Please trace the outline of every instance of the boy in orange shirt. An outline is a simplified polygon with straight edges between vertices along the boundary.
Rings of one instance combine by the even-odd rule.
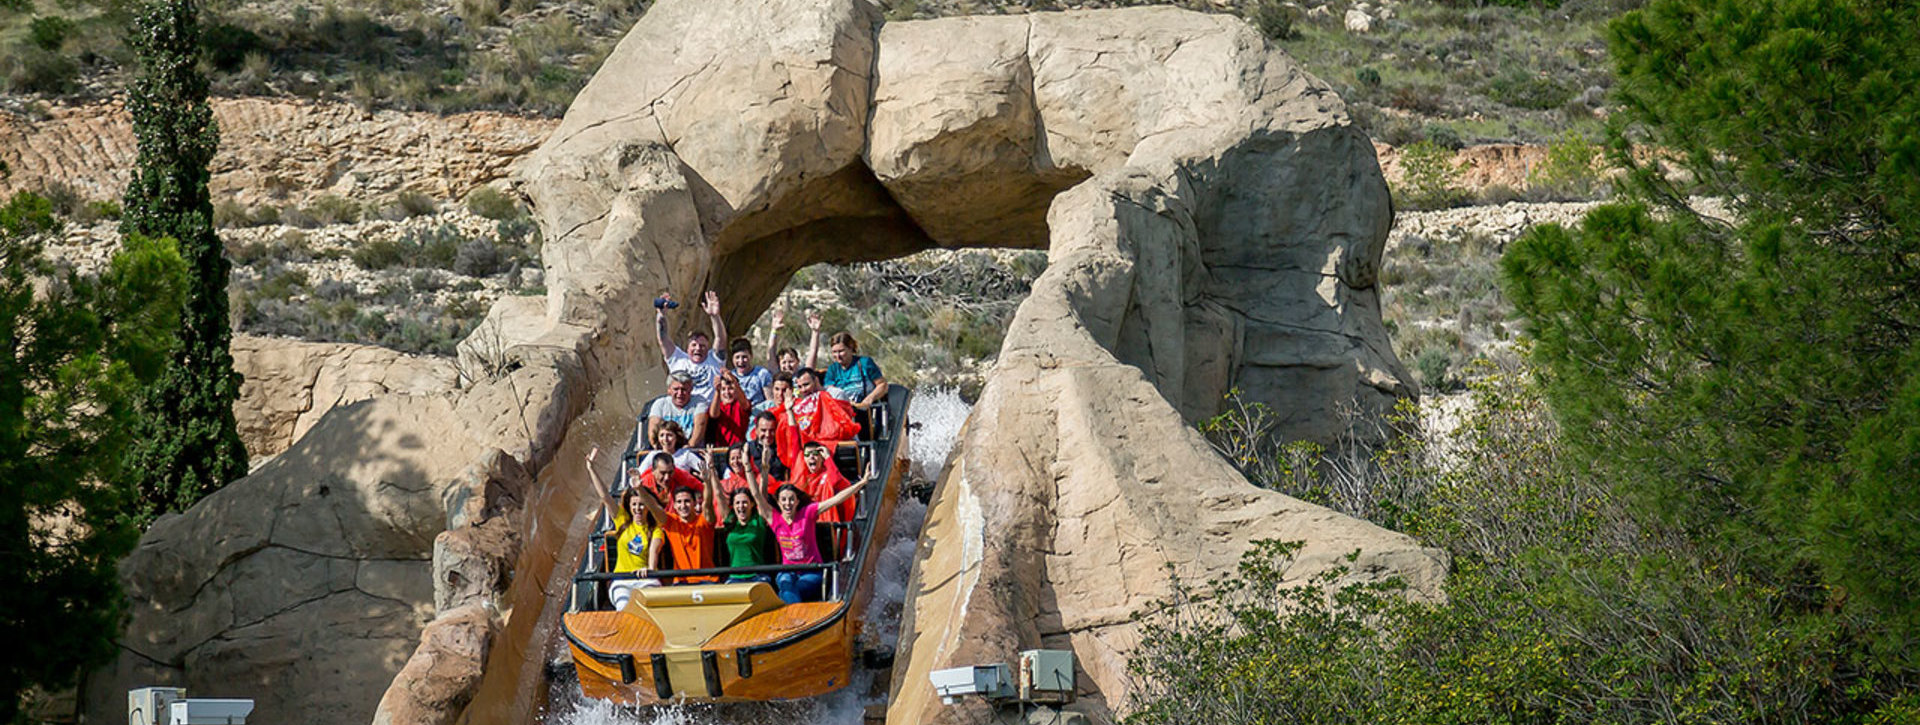
[[[672,555],[674,569],[706,569],[715,567],[713,550],[714,526],[706,511],[706,496],[702,495],[704,487],[674,485],[671,490],[672,511],[666,511],[648,495],[639,497],[659,523],[659,530],[666,535],[667,549]],[[670,583],[679,584],[711,583],[719,580],[714,576],[677,577]],[[658,457],[655,464],[655,471],[666,477],[666,473],[658,471],[665,457]],[[711,476],[714,461],[709,460],[708,471]],[[666,468],[672,469],[671,463],[665,463]]]

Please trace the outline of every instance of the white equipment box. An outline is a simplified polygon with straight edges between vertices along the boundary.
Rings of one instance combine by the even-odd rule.
[[[254,707],[254,701],[247,699],[186,699],[172,703],[169,725],[244,725],[247,717]]]
[[[1018,663],[1018,696],[1021,701],[1064,703],[1073,701],[1075,689],[1074,656],[1071,650],[1028,650],[1020,653]]]
[[[972,694],[991,699],[1003,699],[1013,697],[1013,687],[1006,664],[994,664],[936,670],[929,675],[937,693],[945,704],[953,704],[959,696]]]
[[[184,688],[166,687],[147,687],[131,690],[128,694],[128,709],[129,725],[168,725],[172,703],[185,698],[186,692]]]

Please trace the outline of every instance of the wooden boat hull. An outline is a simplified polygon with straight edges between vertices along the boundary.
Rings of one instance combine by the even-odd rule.
[[[572,613],[564,615],[580,684],[585,696],[638,705],[688,701],[754,701],[802,698],[826,694],[849,684],[856,655],[851,620],[842,613],[843,603],[807,603],[792,605],[754,617],[728,628],[704,646],[677,653],[665,645],[655,624],[633,611]],[[631,671],[605,656],[630,655]],[[776,648],[754,650],[777,643]]]

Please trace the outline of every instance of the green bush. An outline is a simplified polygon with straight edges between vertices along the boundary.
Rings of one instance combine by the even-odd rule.
[[[43,16],[33,18],[28,25],[28,39],[34,46],[49,51],[59,51],[74,31],[75,25],[72,20],[59,16]]]
[[[1133,725],[1185,723],[1576,723],[1687,722],[1718,723],[1892,722],[1912,709],[1912,680],[1885,680],[1852,668],[1844,617],[1796,617],[1778,607],[1786,593],[1742,576],[1737,568],[1627,502],[1610,483],[1567,452],[1535,381],[1522,370],[1477,376],[1457,429],[1444,446],[1417,436],[1399,440],[1368,460],[1328,456],[1320,466],[1273,462],[1270,467],[1300,482],[1361,480],[1380,519],[1450,553],[1454,565],[1441,602],[1409,602],[1397,581],[1367,583],[1339,562],[1320,570],[1298,570],[1296,543],[1256,542],[1233,575],[1199,588],[1176,577],[1173,596],[1144,623],[1141,644],[1129,655]]]
[[[20,93],[59,94],[69,92],[76,87],[81,68],[75,60],[63,54],[30,45],[15,46],[14,52],[0,59],[0,71],[4,72],[6,91]]]
[[[1453,152],[1430,141],[1421,141],[1402,148],[1400,160],[1402,179],[1394,194],[1396,201],[1411,209],[1432,209],[1448,207],[1460,200],[1463,192],[1458,188],[1459,171],[1454,162]]]
[[[452,223],[435,226],[407,231],[397,238],[368,240],[350,252],[349,256],[357,266],[372,271],[394,268],[443,269],[470,276],[491,276],[531,261],[524,248],[501,244],[491,239],[466,237]]]
[[[1435,123],[1426,125],[1425,132],[1426,140],[1433,144],[1449,150],[1459,150],[1466,145],[1457,130],[1449,125]]]
[[[310,200],[304,209],[306,218],[310,220],[312,225],[319,226],[354,223],[362,219],[363,207],[358,203],[337,195],[325,194]]]
[[[480,186],[469,193],[465,201],[466,207],[471,213],[491,220],[504,221],[516,219],[526,216],[526,212],[518,199],[508,193],[490,186]]]
[[[1601,148],[1580,134],[1569,131],[1548,146],[1546,157],[1528,173],[1528,184],[1553,199],[1587,200],[1600,195],[1603,184],[1600,176],[1601,162]]]
[[[1270,40],[1290,40],[1297,37],[1295,26],[1298,19],[1298,10],[1281,0],[1256,0],[1247,12],[1248,18],[1261,33]]]
[[[249,208],[235,200],[226,199],[214,204],[214,222],[217,227],[226,228],[256,227],[277,224],[282,221],[280,208],[270,205]],[[308,216],[296,215],[296,219],[300,220],[304,226],[318,226],[318,221]]]
[[[1431,116],[1443,114],[1446,103],[1446,89],[1442,86],[1430,84],[1407,84],[1393,87],[1389,92],[1387,104],[1392,107],[1418,114]]]
[[[393,204],[402,211],[405,217],[414,217],[432,214],[438,212],[438,206],[431,196],[413,191],[406,191],[397,195]]]
[[[123,211],[121,204],[117,201],[111,200],[98,200],[89,202],[84,206],[81,214],[77,215],[79,221],[88,222],[99,220],[112,220],[116,221],[121,218]]]
[[[248,61],[250,56],[265,58],[270,49],[267,40],[253,30],[227,23],[216,23],[205,28],[201,42],[206,59],[217,70],[230,71],[241,66]]]
[[[1450,350],[1439,347],[1430,347],[1421,351],[1415,362],[1415,369],[1419,376],[1419,381],[1425,391],[1434,392],[1444,391],[1449,381],[1448,373],[1452,363]]]
[[[371,271],[377,271],[400,266],[406,263],[409,257],[406,246],[397,239],[373,239],[364,242],[349,253],[350,258],[358,267]]]
[[[1497,76],[1488,82],[1483,90],[1491,98],[1506,105],[1533,110],[1554,110],[1566,105],[1574,96],[1576,92],[1573,88],[1552,76],[1544,73],[1515,70]]]
[[[510,268],[514,262],[510,250],[505,250],[491,241],[483,239],[475,239],[462,244],[457,248],[455,258],[450,269],[458,274],[471,277],[484,277],[503,272]]]

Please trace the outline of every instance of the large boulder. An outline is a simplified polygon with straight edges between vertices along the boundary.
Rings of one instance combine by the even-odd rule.
[[[435,394],[455,389],[459,375],[453,362],[442,358],[406,354],[374,346],[343,343],[324,343],[236,334],[231,345],[235,368],[244,378],[235,408],[236,421],[250,457],[257,462],[282,452],[314,426],[326,412],[335,407],[385,394]]]
[[[1191,429],[1234,387],[1279,413],[1281,435],[1327,441],[1413,392],[1380,327],[1374,283],[1392,210],[1373,150],[1332,92],[1233,18],[1157,9],[878,24],[869,2],[660,1],[634,29],[515,179],[547,229],[550,293],[544,308],[511,311],[517,341],[576,345],[602,391],[545,471],[509,601],[514,612],[467,718],[522,721],[543,697],[540,678],[572,555],[583,544],[590,505],[579,456],[590,446],[618,447],[631,415],[659,384],[646,299],[666,290],[684,298],[717,289],[734,329],[757,316],[794,270],[808,264],[882,258],[935,246],[1047,246],[1051,266],[1023,306],[929,519],[930,555],[918,565],[890,718],[916,724],[963,717],[936,705],[925,685],[928,668],[1009,657],[1023,646],[1066,646],[1082,655],[1084,712],[1105,720],[1110,698],[1124,698],[1124,659],[1137,618],[1166,592],[1166,565],[1197,581],[1226,572],[1255,538],[1303,539],[1302,575],[1361,549],[1354,579],[1406,576],[1421,596],[1433,594],[1445,561],[1404,536],[1251,486]],[[685,313],[672,318],[676,337],[704,320]]]
[[[120,639],[122,655],[87,679],[82,718],[97,723],[121,716],[127,689],[160,684],[185,686],[196,697],[254,698],[257,720],[295,724],[369,720],[396,673],[406,664],[435,614],[434,539],[452,526],[498,521],[517,530],[517,521],[498,518],[515,510],[531,483],[522,461],[543,464],[561,433],[553,427],[574,419],[584,398],[576,369],[548,360],[539,367],[526,366],[453,392],[425,395],[382,395],[331,409],[291,447],[184,512],[159,519],[120,567],[131,615]],[[503,548],[503,543],[476,542],[479,553]]]
[[[928,685],[931,669],[1011,659],[1022,648],[1073,649],[1081,667],[1079,711],[1104,722],[1126,701],[1126,663],[1142,616],[1172,593],[1167,571],[1201,583],[1228,575],[1255,539],[1303,541],[1292,575],[1311,576],[1357,552],[1349,580],[1404,577],[1416,596],[1436,596],[1446,559],[1402,535],[1253,486],[1211,449],[1189,422],[1212,415],[1232,387],[1278,413],[1280,435],[1331,442],[1352,420],[1380,415],[1409,390],[1380,325],[1374,284],[1392,212],[1372,148],[1333,93],[1235,19],[1164,9],[1102,13],[1039,14],[990,22],[940,20],[882,34],[880,86],[1007,87],[1008,67],[1030,73],[1032,110],[1013,110],[991,103],[936,105],[940,131],[898,134],[919,140],[886,156],[917,159],[919,169],[967,168],[965,139],[998,118],[1031,117],[1039,134],[1034,170],[1076,169],[1091,176],[1051,198],[1046,223],[1050,265],[1023,302],[928,515],[926,556],[916,564],[889,710],[890,723],[977,722],[994,715],[983,703],[942,704]],[[970,50],[971,70],[945,64],[915,77],[888,77],[889,57],[919,52],[886,41],[919,37]],[[993,209],[964,207],[967,197],[935,197],[948,214],[992,217]],[[874,139],[891,138],[880,120],[911,116],[877,99]],[[983,186],[1006,169],[981,166],[954,186]]]

